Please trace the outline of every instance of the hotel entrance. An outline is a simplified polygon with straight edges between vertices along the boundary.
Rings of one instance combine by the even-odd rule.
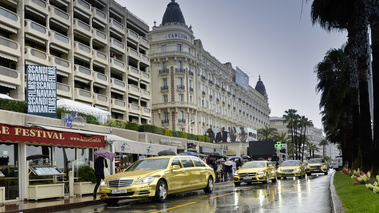
[[[6,143],[0,142],[0,187],[5,187],[5,200],[11,200],[19,198],[19,180],[18,157],[18,143]]]

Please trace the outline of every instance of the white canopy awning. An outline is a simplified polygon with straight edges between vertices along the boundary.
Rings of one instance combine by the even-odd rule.
[[[96,108],[86,104],[67,99],[60,99],[58,100],[57,101],[57,107],[60,108],[71,111],[75,111],[81,113],[87,114],[95,116],[100,123],[102,123],[106,122],[111,114],[110,112]]]

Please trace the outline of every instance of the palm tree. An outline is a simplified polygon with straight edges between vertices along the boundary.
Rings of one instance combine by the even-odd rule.
[[[323,153],[322,151],[324,157],[325,155],[325,146],[328,145],[328,141],[324,139],[318,144],[323,147]]]
[[[321,95],[319,107],[320,107],[322,116],[322,121],[327,140],[334,143],[340,144],[341,149],[344,156],[344,161],[352,162],[352,158],[351,151],[353,146],[348,144],[347,125],[348,107],[350,98],[349,97],[349,84],[348,57],[348,52],[345,44],[339,49],[332,49],[327,52],[322,62],[318,63],[314,71],[317,74],[318,82],[316,89]]]
[[[258,140],[265,141],[271,140],[275,140],[276,136],[277,138],[278,133],[276,128],[271,128],[266,125],[265,127],[257,130],[258,138]]]
[[[298,116],[296,113],[298,111],[294,109],[290,109],[285,111],[286,114],[283,115],[284,120],[283,123],[287,123],[287,128],[290,129],[291,133],[291,140],[294,144],[296,150],[297,145],[295,137],[296,132],[296,128],[297,124],[296,120]],[[295,157],[297,160],[297,154],[295,151]]]
[[[330,31],[333,29],[347,29],[350,48],[349,73],[350,73],[351,114],[348,118],[350,130],[353,134],[349,140],[354,140],[358,142],[360,149],[364,152],[368,152],[372,146],[371,139],[371,129],[367,81],[368,55],[368,40],[367,33],[368,27],[366,5],[366,0],[335,0],[331,1],[327,0],[313,0],[311,16],[314,24],[319,23],[321,27]],[[370,155],[362,155],[363,159],[361,166],[364,168],[370,163]]]
[[[303,133],[300,132],[301,136],[302,135],[300,143],[302,145],[298,148],[302,147],[302,151],[300,150],[298,151],[300,151],[302,155],[301,156],[301,160],[305,159],[304,158],[304,151],[305,147],[306,139],[307,128],[313,126],[313,122],[304,116],[301,116],[300,122],[301,128],[303,131]]]

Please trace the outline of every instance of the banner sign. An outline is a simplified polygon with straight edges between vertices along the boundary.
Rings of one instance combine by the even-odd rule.
[[[86,135],[78,133],[72,132],[57,131],[53,130],[48,130],[40,128],[17,126],[13,126],[5,124],[0,124],[0,141],[5,142],[16,142],[36,144],[41,144],[59,146],[97,148],[105,148],[105,136],[99,135]]]
[[[26,65],[27,85],[27,104],[28,114],[31,114],[48,117],[55,118],[57,117],[57,86],[56,67],[48,66]]]

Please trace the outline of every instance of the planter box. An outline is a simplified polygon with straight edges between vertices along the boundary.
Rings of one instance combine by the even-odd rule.
[[[0,187],[0,203],[4,203],[5,201],[5,187]]]
[[[32,199],[36,200],[41,199],[59,197],[64,197],[64,183],[60,183],[62,184],[54,184],[34,185],[29,185],[28,188],[28,199]]]
[[[95,184],[91,182],[75,182],[74,185],[74,193],[75,195],[92,194],[95,186],[97,184]]]

